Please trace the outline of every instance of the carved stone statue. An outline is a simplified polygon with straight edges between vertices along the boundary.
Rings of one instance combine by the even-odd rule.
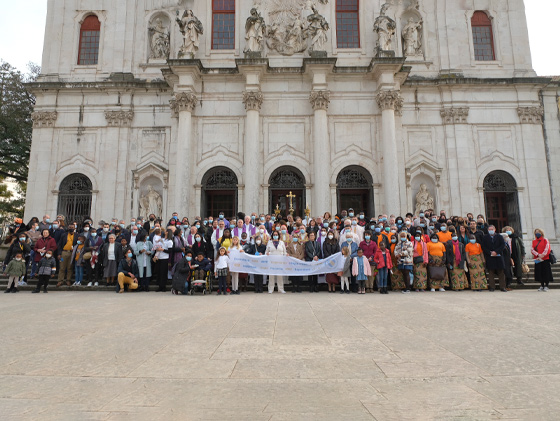
[[[421,210],[435,209],[435,203],[434,199],[430,194],[425,183],[420,185],[420,189],[416,196],[416,204],[415,215],[419,214]]]
[[[266,29],[266,25],[264,19],[261,15],[256,8],[251,8],[251,16],[247,19],[245,28],[246,30],[246,34],[245,39],[247,40],[247,44],[244,52],[262,52],[263,48],[263,44],[264,36]]]
[[[148,185],[148,190],[147,194],[141,197],[140,201],[141,211],[142,217],[147,217],[151,214],[161,217],[163,213],[162,197],[159,193],[155,191],[152,185]]]
[[[270,21],[266,33],[266,41],[269,49],[283,55],[288,56],[298,53],[304,52],[307,48],[306,37],[309,35],[301,18],[305,4],[305,0],[269,0],[268,7]]]
[[[150,58],[155,59],[168,59],[170,52],[170,35],[169,30],[163,23],[161,18],[157,18],[155,22],[155,26],[149,27],[150,35],[150,45],[151,51]]]
[[[179,26],[181,34],[183,35],[183,44],[178,55],[179,58],[189,56],[193,58],[200,45],[199,39],[203,32],[203,26],[199,19],[194,15],[192,10],[186,10],[180,20],[179,17],[179,11],[177,11],[177,16],[176,20]]]
[[[377,51],[378,55],[383,52],[393,52],[393,37],[395,34],[396,26],[396,22],[385,14],[390,5],[389,3],[385,3],[382,7],[380,14],[377,18],[374,23],[374,31],[378,34],[377,47]]]
[[[405,57],[421,55],[422,51],[421,35],[422,21],[415,22],[414,18],[410,17],[407,24],[402,31],[403,45],[404,55]]]
[[[310,51],[324,51],[324,46],[327,41],[327,32],[329,29],[329,25],[324,17],[325,16],[320,15],[315,7],[316,6],[312,6],[313,13],[306,18],[309,24],[307,30],[309,31],[311,38],[311,46]]]

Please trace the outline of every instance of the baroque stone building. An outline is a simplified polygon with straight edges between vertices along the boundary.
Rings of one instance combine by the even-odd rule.
[[[58,212],[77,218],[90,214],[93,218],[130,217],[148,212],[148,192],[158,199],[163,217],[174,211],[190,216],[243,211],[270,212],[290,206],[287,196],[291,191],[298,215],[309,205],[312,215],[352,207],[373,216],[381,212],[400,214],[415,210],[417,193],[424,183],[437,209],[445,209],[449,214],[482,213],[500,226],[509,223],[526,234],[539,226],[554,238],[560,169],[551,156],[559,156],[558,83],[548,78],[538,78],[532,68],[523,0],[206,0],[49,0],[42,75],[31,87],[37,98],[25,217]]]

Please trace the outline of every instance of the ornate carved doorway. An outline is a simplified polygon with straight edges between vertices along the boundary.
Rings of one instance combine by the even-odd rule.
[[[92,200],[92,184],[89,178],[82,174],[72,174],[64,179],[60,186],[58,201],[58,208],[57,213],[65,216],[68,223],[74,221],[81,223],[86,217],[90,217]]]
[[[305,179],[302,173],[294,167],[281,167],[272,174],[269,181],[269,213],[273,214],[278,204],[282,214],[285,218],[289,213],[290,203],[288,196],[291,191],[293,196],[292,201],[294,209],[294,216],[303,216],[305,205],[306,207],[305,186]]]
[[[495,225],[498,231],[501,231],[504,226],[512,226],[517,233],[522,233],[519,208],[517,184],[515,180],[509,173],[502,171],[495,171],[488,174],[484,181],[484,191],[487,221],[491,225]]]
[[[337,201],[338,205],[337,212],[351,208],[355,210],[356,214],[363,211],[366,215],[370,217],[374,215],[373,186],[373,181],[371,176],[368,171],[361,167],[355,166],[351,166],[342,170],[337,177]]]
[[[238,207],[238,179],[234,172],[224,167],[216,167],[206,173],[202,181],[202,204],[201,209],[203,217],[210,216],[217,217],[220,212],[223,212],[226,218],[236,215]]]

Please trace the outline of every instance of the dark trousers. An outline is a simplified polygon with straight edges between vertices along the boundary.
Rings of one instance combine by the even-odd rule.
[[[491,289],[495,289],[495,277],[497,276],[499,280],[499,285],[501,290],[506,288],[506,281],[505,277],[504,270],[500,269],[494,269],[492,270],[488,270],[488,274],[489,288]]]
[[[47,289],[50,277],[49,275],[39,275],[36,290],[40,290],[41,288],[42,287],[43,287],[45,291]]]
[[[350,278],[350,291],[355,292],[357,292],[358,288],[357,281],[356,282],[356,278],[353,274]]]
[[[254,287],[256,292],[262,292],[263,290],[263,275],[254,275]]]
[[[295,291],[300,292],[301,290],[301,283],[303,279],[303,277],[299,276],[291,276],[290,279],[292,283],[292,291],[297,292]]]
[[[317,275],[310,275],[312,276],[308,276],[309,286],[309,290],[312,291],[318,291],[318,287],[317,283],[318,277]]]
[[[227,276],[218,276],[218,291],[223,293],[226,294],[227,292]]]
[[[151,278],[149,277],[141,277],[139,280],[139,290],[148,292],[149,290],[149,283]]]
[[[158,291],[166,292],[166,287],[168,280],[168,259],[159,259],[156,263],[155,272],[157,277],[158,287]]]

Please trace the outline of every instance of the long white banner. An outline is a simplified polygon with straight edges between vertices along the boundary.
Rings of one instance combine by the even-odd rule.
[[[276,255],[254,256],[232,250],[230,252],[229,271],[234,272],[264,275],[291,276],[301,276],[316,275],[339,272],[343,270],[345,258],[340,252],[326,259],[308,262],[298,260],[292,257]]]

